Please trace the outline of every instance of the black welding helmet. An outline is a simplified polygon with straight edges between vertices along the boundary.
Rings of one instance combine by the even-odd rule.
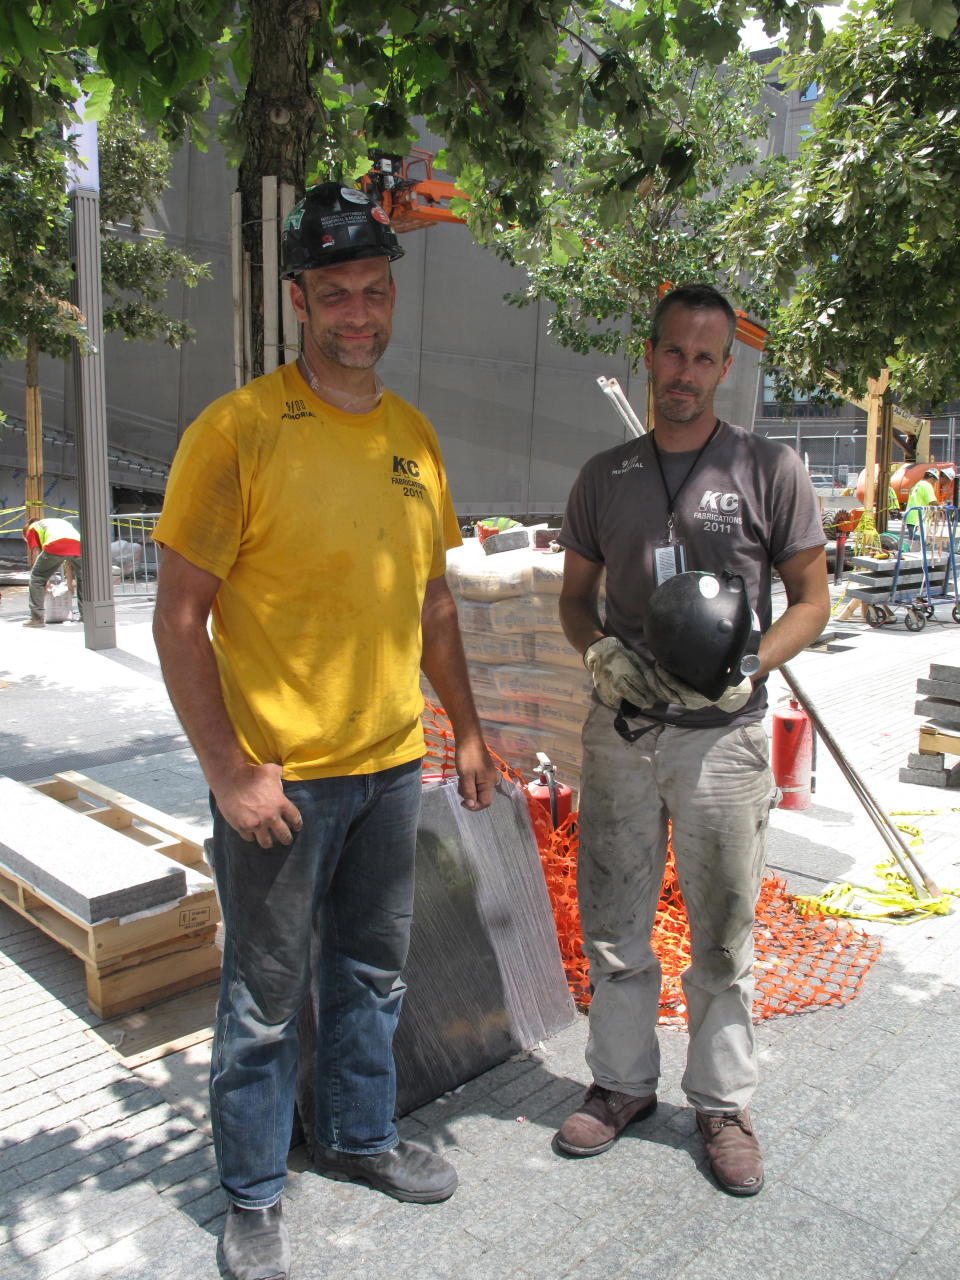
[[[392,262],[404,253],[382,207],[363,192],[334,182],[324,182],[310,188],[284,221],[281,247],[282,279],[292,279],[305,270],[366,258],[385,256]]]
[[[758,669],[759,624],[748,600],[743,577],[724,571],[718,574],[698,571],[675,574],[659,585],[651,595],[644,625],[645,640],[655,659],[668,671],[711,701],[719,698],[728,685],[735,684]]]

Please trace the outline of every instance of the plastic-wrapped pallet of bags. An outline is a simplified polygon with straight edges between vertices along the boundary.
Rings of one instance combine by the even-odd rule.
[[[535,633],[525,633],[505,634],[490,632],[471,632],[462,627],[461,631],[465,653],[470,661],[487,664],[524,664],[532,662],[534,658]]]
[[[562,587],[564,560],[564,555],[547,550],[536,549],[531,552],[530,564],[531,588],[534,593],[542,595],[559,595]]]
[[[46,623],[61,623],[69,621],[71,612],[71,595],[69,586],[65,579],[59,574],[55,574],[49,579],[45,589],[44,602],[44,617]]]
[[[538,628],[560,630],[556,597],[529,595],[483,602],[462,599],[458,601],[458,610],[462,629],[472,632],[517,633],[531,633]]]
[[[579,670],[555,666],[542,666],[529,664],[524,666],[492,665],[486,669],[494,693],[501,697],[513,697],[536,702],[546,700],[567,703],[575,699],[584,709],[592,689],[591,678],[581,663]]]
[[[457,591],[464,600],[486,601],[501,600],[530,594],[532,590],[531,551],[527,548],[505,552],[486,557],[479,548],[474,554],[459,554],[455,560],[458,572]]]

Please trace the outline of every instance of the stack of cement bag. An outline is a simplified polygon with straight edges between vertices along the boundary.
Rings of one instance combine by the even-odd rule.
[[[561,631],[558,608],[563,566],[563,554],[530,546],[487,555],[477,538],[471,538],[447,555],[447,579],[457,604],[471,682],[488,746],[528,779],[532,776],[539,752],[545,752],[556,766],[558,780],[579,791],[581,760],[580,732],[592,686],[580,656],[572,649]],[[433,696],[425,686],[425,697]]]

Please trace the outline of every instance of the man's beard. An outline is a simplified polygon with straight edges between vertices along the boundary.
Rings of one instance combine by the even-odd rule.
[[[692,420],[701,414],[707,402],[706,394],[698,390],[690,389],[693,399],[678,401],[671,397],[670,392],[688,389],[674,386],[673,388],[661,390],[654,388],[654,399],[659,415],[667,421],[683,424]]]
[[[361,347],[340,338],[336,334],[327,333],[317,345],[319,350],[324,357],[340,367],[354,369],[368,369],[374,367],[382,357],[388,345],[388,336],[379,330],[370,336],[368,345]]]

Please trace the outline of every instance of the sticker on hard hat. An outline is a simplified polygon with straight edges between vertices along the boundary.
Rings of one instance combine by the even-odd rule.
[[[322,236],[321,247],[325,249],[334,246],[335,242],[334,237],[328,234]]]
[[[705,575],[699,578],[698,583],[699,591],[704,598],[709,599],[716,597],[720,589],[719,581],[714,577],[710,575]]]
[[[299,229],[305,212],[304,206],[301,204],[294,208],[287,217],[284,224],[284,231]]]
[[[341,187],[340,192],[341,196],[346,200],[359,204],[366,204],[370,203],[370,199],[364,192],[351,188]]]
[[[382,224],[389,225],[390,221],[388,216],[384,210],[378,205],[373,205],[370,211],[373,218]]]

